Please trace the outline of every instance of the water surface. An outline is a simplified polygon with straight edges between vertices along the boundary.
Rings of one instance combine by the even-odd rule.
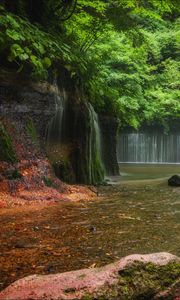
[[[167,179],[171,177],[172,175],[179,174],[180,176],[180,163],[178,164],[164,164],[150,163],[152,164],[144,163],[119,163],[120,173],[121,176],[110,178],[113,181],[120,183],[123,181],[132,180],[138,180],[163,179]]]
[[[120,185],[100,187],[98,191],[99,197],[95,200],[88,202],[73,203],[65,202],[54,205],[41,207],[23,207],[1,210],[0,215],[1,224],[0,231],[0,287],[1,289],[17,279],[32,274],[47,274],[61,272],[83,268],[88,268],[101,266],[112,262],[124,256],[136,253],[148,253],[166,251],[180,256],[180,189],[169,187],[166,179],[160,180],[149,180],[136,180],[122,181]],[[160,175],[165,173],[161,171]],[[138,173],[137,177],[142,173]]]

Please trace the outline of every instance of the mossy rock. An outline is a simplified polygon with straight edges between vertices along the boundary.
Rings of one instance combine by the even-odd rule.
[[[38,136],[38,135],[34,122],[32,118],[28,118],[27,120],[26,127],[27,134],[28,134],[34,144],[39,145]]]
[[[69,160],[65,160],[59,163],[57,162],[52,165],[55,172],[55,175],[60,179],[68,183],[75,183],[75,177],[71,163]]]
[[[11,138],[2,122],[0,120],[0,161],[4,161],[12,163],[17,162],[17,159],[15,151],[13,147],[12,139]]]
[[[152,263],[145,264],[137,262],[131,266],[119,272],[119,276],[118,283],[114,286],[105,286],[94,295],[84,295],[81,300],[115,300],[119,299],[124,300],[150,300],[155,299],[154,297],[162,292],[168,290],[168,294],[164,298],[163,293],[158,299],[174,300],[175,291],[179,288],[180,290],[180,262],[172,262],[166,265],[162,266],[158,266]]]
[[[120,276],[119,283],[122,288],[122,299],[133,300],[138,300],[142,299],[148,300],[152,299],[158,293],[168,288],[172,285],[178,280],[180,279],[180,263],[173,262],[163,266],[157,266],[151,263],[145,264],[141,264],[139,263],[135,264],[119,273]]]
[[[104,181],[104,177],[105,173],[101,160],[100,156],[96,153],[95,157],[92,161],[91,170],[92,168],[92,173],[91,184],[96,184],[94,185],[102,184]]]

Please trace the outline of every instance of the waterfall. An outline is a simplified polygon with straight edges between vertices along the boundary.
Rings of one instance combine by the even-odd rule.
[[[64,90],[60,91],[57,84],[57,80],[54,80],[54,98],[55,110],[55,114],[49,122],[47,126],[46,135],[46,147],[47,155],[54,169],[55,173],[57,177],[62,178],[62,169],[65,161],[64,154],[65,153],[67,152],[65,147],[64,146],[64,141],[65,119],[65,112],[66,98],[66,94]]]
[[[91,105],[88,103],[76,103],[72,97],[67,98],[66,93],[58,90],[57,82],[54,83],[55,91],[54,97],[56,108],[55,116],[49,122],[47,130],[47,154],[57,177],[67,182],[75,183],[76,182],[81,183],[94,184],[102,182],[104,178],[104,170],[102,160],[101,139],[101,135],[98,116]]]
[[[50,145],[53,143],[59,144],[62,142],[63,134],[63,122],[65,115],[65,105],[66,95],[64,90],[60,93],[59,88],[58,90],[57,80],[54,80],[54,85],[53,83],[54,88],[54,92],[55,110],[56,111],[55,115],[50,121],[47,128],[47,144]]]
[[[167,135],[159,133],[124,133],[119,136],[117,151],[118,155],[118,162],[147,163],[180,163],[180,134],[176,133],[177,134],[171,134]]]
[[[93,183],[97,182],[97,179],[103,180],[102,179],[104,176],[104,168],[102,156],[102,145],[101,132],[99,123],[99,119],[97,114],[90,103],[88,103],[88,108],[90,120],[90,130],[88,148],[87,147],[88,153],[87,152],[88,157],[89,175],[90,182]]]

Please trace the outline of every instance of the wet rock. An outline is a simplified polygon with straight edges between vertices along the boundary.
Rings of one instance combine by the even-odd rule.
[[[180,176],[178,175],[173,175],[168,181],[168,185],[171,186],[180,187]]]
[[[85,300],[101,299],[108,300],[115,300],[119,299],[123,300],[148,299],[161,299],[158,298],[165,289],[170,291],[173,300],[178,294],[178,287],[177,283],[180,276],[180,259],[177,257],[168,253],[154,253],[156,254],[142,255],[131,255],[124,258],[113,264],[111,264],[101,268],[92,268],[58,274],[41,276],[37,275],[30,276],[19,280],[11,285],[0,293],[0,300],[12,300],[16,299],[21,300],[49,300],[47,299],[56,300],[76,300],[80,299]],[[176,287],[173,291],[172,286]]]

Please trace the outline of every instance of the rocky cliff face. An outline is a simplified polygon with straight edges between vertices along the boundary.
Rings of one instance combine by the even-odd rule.
[[[1,129],[6,130],[9,138],[14,157],[14,164],[23,160],[33,161],[49,158],[57,177],[67,182],[92,184],[101,183],[104,179],[105,172],[109,175],[114,175],[118,174],[118,168],[116,156],[116,135],[118,124],[116,120],[103,117],[99,120],[97,115],[92,107],[84,97],[82,92],[74,85],[71,79],[66,72],[62,73],[61,79],[57,79],[57,82],[52,84],[45,82],[34,83],[24,79],[12,73],[4,72],[0,74],[0,115]],[[0,161],[7,161],[11,164],[13,161],[0,157]],[[41,171],[41,176],[48,176],[48,171],[43,175]],[[5,149],[1,141],[1,149]]]
[[[115,118],[107,116],[102,116],[101,115],[100,120],[102,134],[103,162],[104,160],[105,172],[107,176],[110,176],[119,175],[119,168],[117,158],[117,152],[116,154],[117,148],[118,131],[119,125],[119,120]]]
[[[54,115],[55,107],[54,105],[53,86],[43,83],[36,84],[29,82],[18,76],[8,72],[1,72],[0,77],[0,162],[0,191],[12,194],[16,193],[20,190],[28,190],[36,188],[41,188],[45,186],[47,182],[46,181],[53,177],[53,172],[47,159],[44,144],[45,146],[46,125],[49,119]]]
[[[13,125],[18,128],[19,132],[18,138],[22,138],[23,136],[28,135],[35,140],[35,129],[37,132],[37,134],[41,141],[45,138],[46,128],[47,124],[52,116],[54,115],[55,111],[54,94],[54,90],[53,86],[45,82],[43,83],[34,83],[26,81],[19,77],[19,78],[7,73],[0,77],[0,115],[1,119],[5,119]]]

